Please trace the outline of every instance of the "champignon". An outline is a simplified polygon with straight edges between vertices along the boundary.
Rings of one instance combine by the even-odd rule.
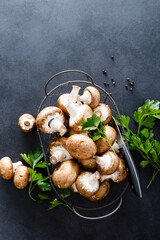
[[[96,169],[97,165],[96,160],[95,158],[92,158],[88,159],[80,159],[78,160],[79,162],[82,166],[83,167],[87,169],[92,169],[90,170],[95,169]]]
[[[104,175],[112,174],[113,173],[118,169],[119,163],[119,158],[117,154],[111,151],[108,151],[101,156],[96,156],[96,158],[97,168],[100,173]]]
[[[121,182],[126,179],[127,175],[127,174],[124,162],[122,158],[119,158],[119,164],[118,168],[113,174],[109,175],[101,175],[101,182],[103,182],[105,180],[111,179],[112,181],[117,183]]]
[[[17,163],[12,163],[12,161],[10,157],[3,157],[0,161],[0,176],[4,179],[8,180],[12,178],[15,171],[18,167],[23,165],[21,161],[15,162]]]
[[[72,158],[67,149],[66,148],[66,144],[67,138],[65,137],[56,137],[58,138],[53,138],[50,142],[48,148],[49,153],[51,154],[50,161],[53,164],[57,164],[55,163],[65,161],[71,159],[72,159]]]
[[[59,97],[57,101],[57,106],[67,115],[69,115],[68,108],[68,106],[70,103],[71,102],[77,105],[77,106],[82,104],[81,103],[79,100],[79,92],[81,88],[78,86],[73,85],[72,88],[72,89],[71,93],[67,93],[63,94],[60,96]]]
[[[29,181],[29,171],[28,167],[24,166],[21,166],[17,168],[14,175],[13,181],[16,188],[20,189],[24,189],[27,185]]]
[[[55,186],[62,189],[70,187],[75,181],[78,175],[79,171],[79,165],[75,162],[72,160],[68,160],[63,162],[54,170],[52,177],[52,180]]]
[[[88,198],[90,201],[99,201],[105,198],[108,194],[110,189],[110,185],[108,181],[105,181],[101,183],[99,188],[97,192]]]
[[[81,195],[86,197],[90,197],[95,193],[98,191],[99,187],[99,182],[100,174],[97,172],[93,173],[88,171],[83,171],[85,172],[80,173],[76,181],[76,186],[78,190],[78,191]]]
[[[37,128],[44,133],[49,134],[50,134],[54,133],[59,132],[61,137],[62,136],[67,132],[67,129],[64,124],[65,122],[65,118],[62,110],[56,107],[52,106],[51,106],[43,109],[38,115],[36,121]]]
[[[95,108],[94,108],[93,112],[99,117],[100,117],[103,124],[107,124],[111,121],[112,117],[112,112],[109,106],[103,103],[101,103]]]
[[[100,98],[100,94],[98,90],[94,87],[93,86],[89,86],[85,88],[83,92],[83,96],[82,94],[79,98],[81,102],[82,101],[85,104],[89,105],[92,108],[98,107],[96,106],[99,104]]]
[[[68,151],[72,157],[78,159],[82,160],[85,159],[89,159],[93,157],[96,154],[97,150],[96,144],[93,142],[91,138],[82,134],[74,134],[68,138],[66,143]]]
[[[24,132],[31,132],[34,128],[36,124],[36,121],[34,117],[30,114],[26,113],[27,114],[23,114],[18,120],[18,125],[20,129]]]
[[[111,144],[111,147],[114,143],[116,139],[117,135],[116,130],[114,128],[107,125],[105,125],[106,128],[105,133],[106,131],[106,136],[109,142],[109,143],[104,139],[106,138],[101,138],[96,141],[95,141],[97,148],[97,153],[100,154],[105,152],[110,149],[110,146]],[[108,144],[110,143],[110,145]]]

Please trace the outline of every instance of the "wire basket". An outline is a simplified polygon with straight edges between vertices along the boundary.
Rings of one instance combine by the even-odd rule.
[[[73,208],[74,213],[83,218],[88,219],[99,219],[107,217],[115,213],[120,207],[122,203],[122,197],[128,186],[128,182],[127,179],[119,184],[111,182],[110,192],[103,200],[96,202],[92,202],[87,199],[79,194],[73,192],[70,197],[67,198],[67,200],[61,197],[61,195],[57,192],[56,188],[53,183],[51,176],[55,167],[53,165],[51,170],[48,166],[49,160],[49,156],[47,152],[48,145],[52,138],[57,136],[57,134],[53,134],[47,135],[41,132],[37,129],[38,134],[40,141],[41,147],[43,152],[49,178],[50,183],[53,190],[57,195],[59,199]],[[113,98],[101,87],[95,83],[90,75],[82,71],[78,70],[65,70],[67,71],[60,72],[52,76],[47,82],[45,86],[45,96],[40,105],[38,110],[38,114],[43,108],[50,106],[56,106],[57,102],[57,98],[62,94],[71,92],[72,85],[77,85],[81,87],[82,92],[86,86],[90,85],[95,86],[99,90],[101,97],[101,102],[107,103],[110,107],[114,115],[118,115],[122,126],[121,128],[121,132],[125,139],[126,140],[125,132],[122,123],[119,111],[117,106]],[[79,79],[80,74],[83,75],[84,80]],[[57,85],[58,81],[62,81],[63,82]],[[50,84],[51,90],[47,90]],[[72,77],[74,73],[74,78]],[[64,78],[66,81],[64,83]],[[70,79],[75,79],[71,81]]]

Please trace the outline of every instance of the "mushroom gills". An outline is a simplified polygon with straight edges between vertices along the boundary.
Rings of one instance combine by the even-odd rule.
[[[101,119],[102,122],[106,122],[104,121],[109,117],[110,111],[110,107],[109,109],[108,105],[104,104],[100,104],[99,106],[94,109],[94,113],[98,115]]]
[[[83,189],[84,189],[88,192],[96,192],[98,190],[99,186],[99,181],[98,183],[97,179],[98,181],[97,176],[96,174],[89,173],[91,172],[86,172],[80,180],[81,184],[83,185],[82,188]]]
[[[81,102],[82,101],[84,103],[89,105],[91,103],[92,99],[90,92],[87,90],[85,90],[83,94],[83,96],[82,94],[79,98]]]

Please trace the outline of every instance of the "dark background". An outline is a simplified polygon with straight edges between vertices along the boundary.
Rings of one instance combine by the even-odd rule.
[[[46,82],[53,74],[66,69],[79,69],[87,72],[92,75],[96,83],[102,86],[106,79],[109,83],[111,77],[115,77],[116,87],[110,86],[108,91],[113,93],[113,97],[117,103],[121,113],[131,116],[138,106],[142,105],[147,98],[159,100],[160,80],[160,1],[136,0],[84,0],[78,1],[66,0],[22,0],[0,0],[0,129],[1,133],[0,150],[0,157],[8,155],[15,161],[20,160],[19,153],[28,151],[40,145],[36,132],[29,134],[24,134],[17,128],[17,119],[23,113],[28,112],[36,116],[38,107],[44,95],[44,86]],[[81,219],[64,207],[59,207],[51,211],[46,211],[47,205],[39,205],[30,200],[27,194],[27,190],[20,191],[13,186],[12,181],[6,181],[0,180],[0,239],[6,240],[51,239],[59,240],[70,239],[133,239],[137,240],[146,239],[159,239],[160,213],[159,175],[148,190],[145,188],[152,175],[152,167],[142,170],[139,166],[140,157],[135,155],[135,160],[139,173],[143,191],[143,200],[136,198],[129,189],[125,194],[122,207],[116,214],[105,220],[89,221]],[[131,93],[125,89],[126,79],[128,77],[135,81],[134,91]],[[107,69],[108,73],[107,77],[102,74],[102,68]],[[112,55],[116,57],[114,61],[110,60]]]

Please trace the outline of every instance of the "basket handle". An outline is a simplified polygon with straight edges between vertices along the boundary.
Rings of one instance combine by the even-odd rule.
[[[90,79],[92,85],[94,85],[94,82],[92,77],[87,73],[83,71],[79,70],[66,70],[61,72],[60,72],[52,76],[47,82],[45,86],[45,95],[48,96],[49,94],[47,90],[49,84],[52,80],[60,75],[67,73],[71,73],[71,72],[84,74],[86,77]]]
[[[109,217],[110,216],[117,212],[120,207],[121,207],[122,203],[122,197],[120,197],[118,206],[111,212],[105,215],[104,215],[97,217],[90,217],[79,214],[75,209],[74,207],[73,209],[74,213],[78,216],[84,219],[91,220],[97,220]]]

